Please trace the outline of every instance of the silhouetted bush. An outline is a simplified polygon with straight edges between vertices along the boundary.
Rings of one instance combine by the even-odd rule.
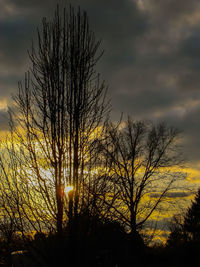
[[[139,235],[134,236],[126,233],[123,227],[117,222],[98,218],[98,216],[90,216],[85,213],[83,214],[79,214],[64,230],[62,235],[55,233],[51,233],[47,235],[43,233],[37,233],[34,238],[34,240],[30,242],[28,246],[29,256],[35,264],[37,266],[92,266],[90,267],[99,266],[119,266],[142,266],[143,261],[144,259],[145,247],[143,242]]]

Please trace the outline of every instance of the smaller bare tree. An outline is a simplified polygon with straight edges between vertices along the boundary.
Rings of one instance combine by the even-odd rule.
[[[124,224],[130,230],[132,234],[136,234],[144,225],[158,208],[168,192],[173,189],[174,182],[184,177],[181,167],[183,160],[180,148],[179,133],[176,129],[167,126],[163,123],[155,125],[141,121],[135,122],[129,118],[126,122],[115,125],[112,123],[107,124],[107,131],[105,141],[100,143],[103,162],[106,162],[107,174],[108,179],[113,191],[105,201],[110,208],[112,215]],[[114,202],[111,196],[114,196]]]

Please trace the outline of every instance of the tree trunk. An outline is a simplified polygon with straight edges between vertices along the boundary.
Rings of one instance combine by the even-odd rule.
[[[63,190],[62,186],[59,186],[57,189],[56,196],[57,194],[57,230],[58,234],[62,234],[63,230],[63,198],[62,200],[63,194]]]

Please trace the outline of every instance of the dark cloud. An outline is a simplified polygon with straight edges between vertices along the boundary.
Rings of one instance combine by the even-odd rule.
[[[88,14],[91,27],[98,38],[102,39],[102,49],[105,49],[105,53],[98,66],[98,70],[106,80],[110,88],[109,93],[113,101],[113,118],[119,118],[120,112],[129,113],[136,118],[165,120],[170,124],[180,127],[185,137],[185,150],[192,159],[200,160],[199,139],[200,127],[198,122],[200,113],[200,77],[199,73],[200,69],[200,26],[200,4],[199,0],[167,0],[163,1],[151,0],[140,0],[140,7],[137,0],[127,0],[121,1],[109,0],[76,0],[72,3],[76,8],[79,4]],[[0,4],[0,100],[16,90],[18,80],[23,79],[24,73],[28,67],[27,51],[30,47],[32,37],[35,41],[36,26],[41,25],[41,19],[45,16],[51,18],[57,4],[69,6],[70,0],[25,0],[2,0]]]
[[[124,67],[132,65],[136,57],[135,53],[136,53],[135,47],[137,39],[141,36],[144,35],[148,28],[147,17],[145,14],[141,13],[137,6],[135,1],[117,1],[113,0],[109,1],[105,0],[99,1],[95,1],[89,0],[81,3],[81,5],[88,13],[92,28],[93,28],[98,38],[102,38],[102,46],[105,51],[105,53],[101,70],[108,80],[111,75],[120,69]]]
[[[177,127],[182,128],[184,135],[184,145],[185,151],[187,155],[187,159],[191,161],[195,161],[199,160],[199,155],[200,155],[199,151],[200,143],[199,135],[200,131],[200,125],[199,121],[200,113],[200,102],[198,103],[199,102],[196,103],[194,99],[193,102],[193,107],[189,108],[185,112],[181,119],[169,118],[168,119],[169,122],[173,123]],[[200,97],[197,97],[197,101],[199,101]]]
[[[0,110],[0,131],[4,131],[9,129],[8,118],[9,117],[7,111],[5,110]]]
[[[18,86],[17,85],[18,81],[20,81],[23,77],[20,72],[20,74],[5,73],[7,74],[0,74],[0,107],[1,105],[1,99],[7,99],[7,102],[10,103],[11,103],[11,98],[12,94],[14,94],[17,90]]]
[[[179,49],[177,52],[177,57],[179,57],[180,62],[185,65],[186,70],[189,72],[191,72],[191,71],[195,73],[200,71],[200,59],[199,61],[200,55],[200,27],[198,26],[197,28],[197,26],[192,29],[191,30],[190,34],[187,35],[179,44]],[[193,86],[193,82],[191,79],[191,86]]]
[[[31,43],[29,38],[31,37],[30,33],[32,28],[32,24],[22,18],[16,17],[18,18],[13,19],[15,18],[8,19],[0,23],[0,51],[1,51],[0,55],[0,59],[1,65],[3,64],[5,69],[6,68],[12,68],[15,66],[19,67],[19,66],[23,65],[26,60],[26,56],[25,55],[29,44]]]
[[[195,195],[194,194],[194,192],[192,191],[182,191],[180,192],[170,192],[166,193],[165,197],[166,196],[168,198],[173,198],[171,199],[178,198],[183,198],[191,196]],[[156,193],[151,194],[151,197],[156,197],[156,198],[160,197],[160,194]]]
[[[110,72],[115,67],[121,68],[122,65],[132,64],[135,51],[134,48],[134,40],[143,33],[145,32],[147,25],[147,21],[144,14],[139,11],[136,3],[129,1],[96,1],[89,0],[81,1],[77,0],[72,3],[76,8],[80,5],[82,9],[87,11],[91,23],[91,27],[95,32],[98,38],[102,39],[102,45],[106,52],[106,56],[104,60],[104,67],[100,68],[104,70],[105,64],[110,68]],[[0,49],[3,53],[4,57],[8,57],[13,64],[25,57],[21,57],[22,53],[24,55],[30,44],[31,37],[34,35],[34,29],[39,25],[41,25],[41,20],[43,16],[52,17],[57,3],[59,3],[61,7],[65,4],[68,8],[70,1],[59,0],[59,1],[48,0],[44,1],[33,1],[9,0],[8,3],[12,8],[13,12],[10,12],[10,16],[4,18],[1,24],[1,45]],[[15,45],[16,49],[13,49],[13,42]]]
[[[154,23],[155,21],[159,22],[163,22],[154,26],[160,27],[164,27],[169,26],[168,24],[174,23],[181,22],[186,19],[195,11],[200,7],[200,4],[198,0],[189,0],[191,1],[185,0],[175,0],[177,1],[172,0],[168,0],[162,1],[153,0],[147,1],[149,0],[144,0],[145,3],[147,8],[147,11],[151,13],[151,19]]]

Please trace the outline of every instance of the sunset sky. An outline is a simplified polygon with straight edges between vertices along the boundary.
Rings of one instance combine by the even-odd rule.
[[[189,172],[188,180],[197,187],[200,185],[200,76],[200,0],[166,0],[162,1],[154,0],[73,0],[72,3],[75,7],[79,5],[88,13],[91,28],[95,33],[97,38],[102,39],[102,48],[105,52],[98,66],[98,70],[108,85],[113,108],[112,115],[113,120],[119,119],[121,113],[129,114],[136,119],[150,119],[154,121],[165,121],[170,125],[175,126],[182,131],[183,141],[183,147]],[[11,95],[17,91],[17,82],[22,79],[30,64],[26,51],[31,48],[31,39],[36,40],[36,27],[41,25],[41,19],[45,16],[51,18],[57,3],[68,5],[70,1],[38,0],[0,0],[0,130],[4,132],[7,128],[7,105],[11,105]],[[172,197],[182,197],[178,191],[177,195]]]

